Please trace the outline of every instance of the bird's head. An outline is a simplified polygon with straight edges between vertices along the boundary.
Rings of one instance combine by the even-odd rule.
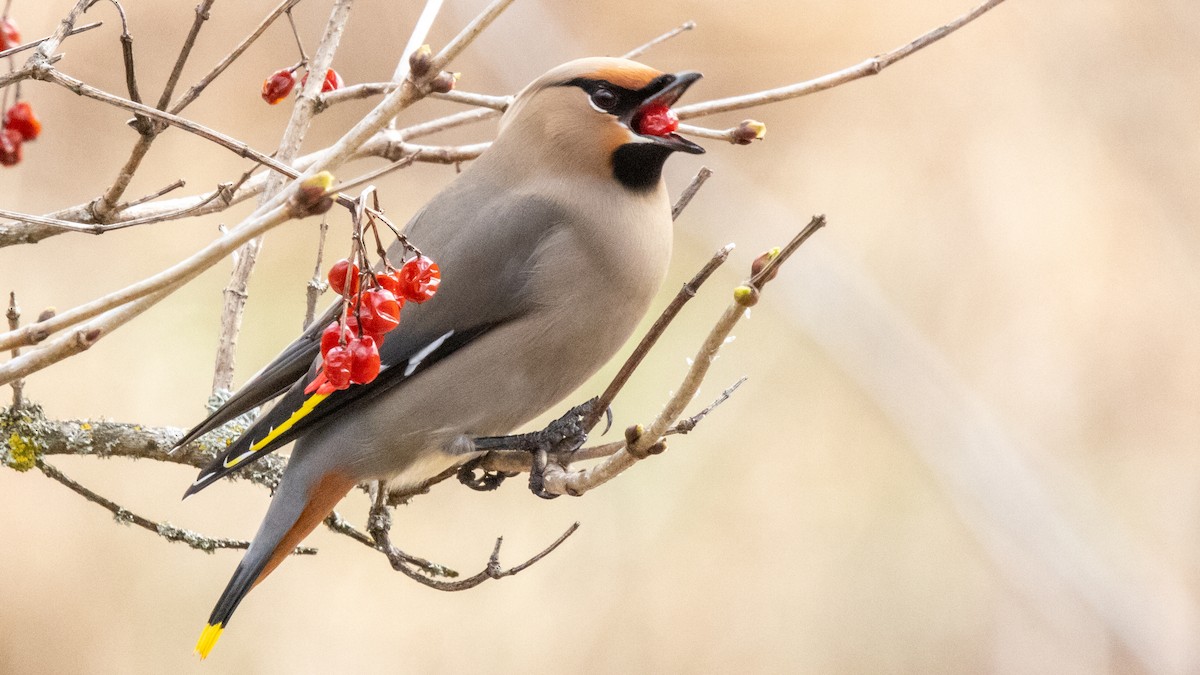
[[[518,94],[502,120],[500,137],[509,140],[514,137],[524,147],[537,149],[537,161],[554,164],[555,170],[599,171],[633,190],[652,189],[659,183],[663,164],[670,154],[677,151],[700,155],[704,149],[663,126],[661,117],[701,75],[695,72],[664,73],[636,62],[618,58],[585,58],[558,66],[530,84]]]

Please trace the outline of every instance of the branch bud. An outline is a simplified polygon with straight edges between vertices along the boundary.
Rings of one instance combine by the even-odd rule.
[[[293,201],[293,207],[299,217],[322,214],[330,210],[333,205],[333,199],[329,192],[333,185],[334,179],[333,175],[327,171],[321,171],[302,182]]]
[[[753,261],[751,269],[752,277],[757,277],[760,273],[767,265],[771,261],[778,257],[780,253],[780,247],[775,247],[762,254]],[[769,274],[763,279],[759,281],[760,285],[775,278],[778,272],[778,265],[770,270]]]
[[[421,78],[427,75],[432,67],[432,59],[433,55],[431,47],[427,44],[424,44],[410,55],[409,60],[411,76],[415,79]]]
[[[733,131],[731,135],[731,142],[740,145],[747,145],[756,140],[761,140],[765,138],[766,128],[765,124],[756,120],[748,119],[741,122]]]
[[[631,447],[644,433],[644,427],[639,424],[635,424],[626,428],[624,433],[626,444]]]
[[[457,81],[462,74],[443,71],[432,80],[430,84],[430,90],[435,93],[447,93],[453,90]]]
[[[759,292],[753,287],[746,285],[742,285],[734,289],[734,299],[737,304],[746,307],[751,307],[758,303],[759,296]]]

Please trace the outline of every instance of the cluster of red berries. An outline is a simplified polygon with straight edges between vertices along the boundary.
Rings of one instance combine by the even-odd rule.
[[[322,371],[306,389],[306,393],[318,392],[324,394],[347,388],[352,384],[365,384],[374,380],[380,372],[381,365],[379,347],[383,342],[386,334],[398,326],[402,304],[406,301],[422,303],[434,296],[440,283],[440,271],[437,264],[427,257],[417,256],[404,263],[398,270],[388,265],[383,272],[362,274],[356,264],[344,259],[334,264],[327,275],[330,287],[347,301],[344,318],[330,323],[323,331],[320,346],[323,362]]]
[[[677,130],[679,123],[679,119],[676,113],[666,105],[660,104],[651,104],[638,112],[633,121],[634,130],[639,134],[655,136],[664,136]]]
[[[295,75],[300,65],[276,71],[264,80],[261,94],[264,101],[271,105],[277,104],[289,95],[293,90],[297,83]],[[332,67],[326,71],[321,90],[322,93],[333,91],[342,87],[344,83],[341,77]],[[308,74],[307,71],[299,82],[302,88],[307,81]]]
[[[18,101],[6,110],[0,120],[0,166],[14,166],[22,160],[22,146],[24,142],[35,140],[39,136],[42,127],[31,106],[27,101]],[[5,17],[0,20],[0,52],[21,45],[20,33],[12,19]]]
[[[4,113],[2,128],[0,132],[0,165],[7,166],[14,166],[22,160],[22,146],[24,142],[35,140],[40,134],[42,125],[34,113],[31,105],[26,101],[18,101]]]

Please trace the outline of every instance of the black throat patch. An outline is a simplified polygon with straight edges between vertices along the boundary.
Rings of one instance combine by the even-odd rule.
[[[654,188],[659,182],[665,161],[672,154],[672,149],[653,143],[627,143],[617,148],[612,155],[613,176],[625,187],[637,191],[647,191]]]

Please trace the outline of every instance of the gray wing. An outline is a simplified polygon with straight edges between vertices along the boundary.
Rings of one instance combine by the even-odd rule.
[[[315,377],[320,330],[338,314],[336,305],[225,404],[188,434],[182,443],[281,393],[285,396],[212,462],[189,489],[188,495],[300,436],[353,403],[390,392],[421,371],[432,367],[492,328],[521,316],[531,305],[526,286],[532,259],[545,236],[561,221],[561,211],[543,199],[507,199],[495,207],[464,211],[460,192],[450,204],[438,197],[409,224],[408,234],[442,269],[442,282],[436,296],[422,305],[405,304],[399,327],[387,335],[381,348],[382,371],[375,381],[334,393],[311,406],[304,386]]]

